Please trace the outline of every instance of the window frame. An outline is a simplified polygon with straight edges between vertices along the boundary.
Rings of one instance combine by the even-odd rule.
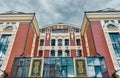
[[[62,39],[58,39],[58,46],[62,46],[63,39],[62,41]]]
[[[70,57],[70,50],[65,50],[64,56],[66,57]],[[65,55],[67,54],[66,51],[68,51],[69,55]]]
[[[28,77],[29,75],[30,65],[31,61],[31,57],[15,57],[12,69],[11,77],[13,78],[14,76],[15,78],[19,76],[17,76],[18,72],[19,74],[18,69],[22,67],[23,68],[21,74],[20,78],[21,77]],[[23,64],[19,65],[20,64],[20,60],[23,60]],[[27,70],[27,73],[23,73],[26,71],[24,70]],[[29,61],[29,62],[26,61],[30,60]],[[28,69],[25,68],[27,67]],[[15,71],[17,72],[14,72]]]
[[[54,57],[56,56],[56,54],[55,50],[52,50],[50,52],[50,57]],[[54,56],[52,56],[51,52],[52,54],[52,51],[54,51]]]
[[[40,39],[40,46],[44,46],[45,40],[44,39]],[[42,43],[41,44],[41,42],[42,42]]]
[[[80,39],[76,39],[76,44],[77,46],[81,46],[81,40]]]
[[[56,40],[57,39],[51,39],[51,46],[55,46],[56,46]],[[54,40],[54,45],[53,45],[52,41],[53,43],[53,40]]]
[[[12,34],[2,34],[0,38],[0,54],[1,52],[0,61],[0,67],[1,67],[7,52],[8,48],[9,48],[9,44],[11,41]]]
[[[77,51],[77,57],[83,57],[82,56],[82,50],[78,50]],[[78,55],[78,51],[80,51],[81,56],[80,54],[80,56]]]
[[[64,42],[65,46],[69,46],[70,43],[69,39],[65,39],[65,44]],[[68,40],[68,41],[67,42],[67,40]],[[66,43],[67,43],[67,44],[66,45]]]
[[[62,57],[63,55],[63,51],[62,50],[58,50],[57,55],[58,57]],[[61,55],[59,55],[59,52],[61,52]]]

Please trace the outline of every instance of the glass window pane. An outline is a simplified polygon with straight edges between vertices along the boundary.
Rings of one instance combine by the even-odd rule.
[[[24,63],[25,59],[21,59],[23,58],[19,59],[18,66],[24,66]]]
[[[87,64],[90,65],[94,65],[93,60],[93,58],[87,58]]]
[[[27,66],[25,66],[23,72],[23,74],[21,74],[25,77],[28,77],[29,69],[29,67]]]
[[[118,33],[109,33],[110,39],[111,39],[113,48],[117,58],[117,60],[120,56],[120,34]]]
[[[67,58],[63,58],[62,61],[62,65],[64,65],[62,66],[67,65]]]
[[[40,41],[40,46],[43,46],[44,44],[44,40],[42,38]]]
[[[80,39],[76,39],[76,43],[79,47],[80,45]]]
[[[43,73],[44,77],[49,77],[50,67],[49,65],[45,64],[44,63],[44,68]],[[45,58],[45,60],[46,60],[46,59]]]
[[[11,35],[5,34],[3,34],[0,39],[0,66],[1,66],[3,61],[8,47],[11,37]]]
[[[69,50],[65,50],[65,56],[70,56]]]
[[[51,50],[51,56],[55,56],[55,50]]]
[[[73,59],[71,58],[67,58],[67,65],[73,65]]]
[[[77,50],[77,56],[80,57],[82,56],[81,50]]]
[[[58,56],[62,56],[62,50],[58,50]]]
[[[104,58],[101,57],[99,58],[101,66],[101,70],[103,73],[107,71],[105,63]]]
[[[52,39],[51,42],[51,46],[55,46],[55,39]]]
[[[73,64],[73,59],[71,58],[54,58],[54,61],[53,59],[53,58],[45,58],[44,61],[45,61],[44,64],[45,68],[44,66],[43,75],[45,77],[74,77],[74,67],[72,63],[71,65],[71,61]],[[46,60],[47,62],[50,61],[50,63],[51,64],[46,64]],[[51,62],[55,61],[55,63],[51,63]],[[50,59],[52,60],[49,60]]]
[[[99,66],[95,66],[95,69],[96,77],[102,77],[102,74]]]
[[[94,65],[100,65],[99,58],[93,58],[94,60]]]
[[[62,39],[58,39],[58,46],[62,46]]]
[[[50,64],[56,65],[55,64],[55,60],[57,59],[53,58],[50,58]]]
[[[95,73],[94,66],[88,66],[88,76],[92,78],[93,77],[95,77]]]
[[[68,77],[74,77],[74,69],[73,71],[74,67],[72,66],[68,66],[67,70],[68,68],[67,72],[68,70]]]
[[[25,60],[25,65],[30,65],[30,63],[31,59],[29,58]]]
[[[69,39],[65,39],[65,46],[69,46]]]
[[[22,77],[23,67],[19,67],[18,70],[16,77]]]
[[[62,66],[62,75],[63,77],[67,77],[67,66]]]

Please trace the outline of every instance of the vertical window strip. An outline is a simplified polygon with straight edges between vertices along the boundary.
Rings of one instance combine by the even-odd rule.
[[[8,45],[10,41],[11,35],[5,34],[1,36],[0,43],[0,66],[1,66],[5,56],[8,46]]]

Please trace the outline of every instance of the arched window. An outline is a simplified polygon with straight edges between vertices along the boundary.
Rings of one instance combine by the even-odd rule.
[[[110,24],[106,27],[109,29],[116,29],[118,28],[114,25]]]
[[[8,26],[3,29],[5,30],[13,30],[14,29],[13,26]]]

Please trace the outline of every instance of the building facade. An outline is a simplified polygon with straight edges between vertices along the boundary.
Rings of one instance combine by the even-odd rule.
[[[0,14],[0,38],[1,36],[0,41],[0,74],[1,76],[6,75],[9,77],[10,77],[15,57],[24,56],[32,56],[31,54],[34,50],[35,48],[34,43],[36,42],[36,38],[39,37],[39,31],[35,16],[35,14],[33,13],[24,13],[12,11],[7,12],[2,14]]]
[[[106,10],[94,11],[90,12],[90,11],[84,13],[84,17],[83,21],[82,26],[81,28],[77,26],[66,24],[59,23],[57,24],[45,26],[39,29],[38,26],[34,13],[27,13],[15,12],[11,11],[0,15],[0,60],[0,73],[1,77],[55,77],[89,77],[93,78],[102,77],[108,78],[113,77],[120,77],[120,61],[119,57],[120,53],[120,25],[119,27],[120,19],[120,12],[115,10],[108,9]]]

